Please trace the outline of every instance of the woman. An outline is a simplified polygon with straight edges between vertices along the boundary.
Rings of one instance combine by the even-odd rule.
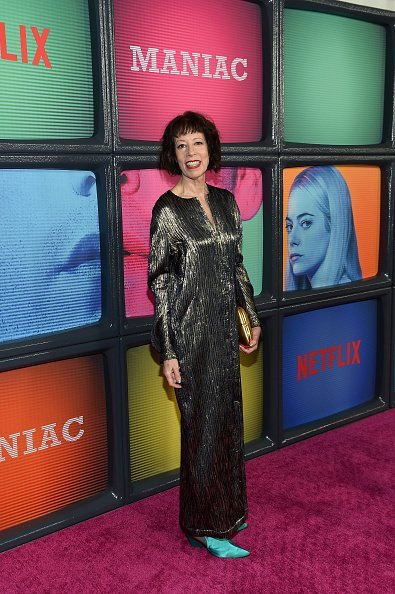
[[[286,275],[286,290],[291,291],[336,285],[362,279],[350,195],[347,184],[338,169],[332,166],[317,166],[307,168],[297,175],[291,187],[285,226],[288,234],[288,259]]]
[[[176,388],[181,418],[180,524],[193,546],[206,546],[210,553],[220,557],[245,557],[250,553],[228,540],[244,527],[247,510],[243,453],[242,405],[236,315],[236,304],[244,306],[248,313],[253,327],[253,336],[249,347],[239,346],[247,355],[257,349],[260,335],[260,326],[253,300],[253,292],[240,253],[242,234],[240,214],[232,193],[205,184],[206,170],[218,170],[220,166],[220,145],[218,132],[214,124],[198,113],[186,112],[167,124],[162,140],[161,166],[173,175],[181,174],[179,182],[157,200],[152,213],[148,284],[155,295],[155,317],[152,339],[153,346],[160,351],[164,374],[170,386]]]

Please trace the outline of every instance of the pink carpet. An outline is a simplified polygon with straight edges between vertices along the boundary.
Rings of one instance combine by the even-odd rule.
[[[177,526],[178,488],[173,489],[6,552],[0,558],[0,592],[8,594],[131,593],[181,594],[199,592],[217,594],[307,594],[320,593],[343,594],[382,594],[395,592],[395,508],[395,410],[391,410],[247,462],[247,473],[250,509],[249,528],[235,537],[236,542],[251,550],[251,557],[239,560],[223,560],[212,557],[205,550],[191,548]]]

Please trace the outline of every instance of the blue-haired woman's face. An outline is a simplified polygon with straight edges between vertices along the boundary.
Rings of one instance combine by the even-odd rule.
[[[306,275],[310,281],[311,285],[314,286],[314,277],[317,273],[326,255],[330,237],[330,233],[324,213],[319,209],[315,198],[303,189],[295,188],[290,195],[288,206],[288,211],[285,224],[288,235],[288,257],[293,272],[295,276]],[[318,286],[322,286],[322,280]]]

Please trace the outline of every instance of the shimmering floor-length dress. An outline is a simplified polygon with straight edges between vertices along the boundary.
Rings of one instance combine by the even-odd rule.
[[[151,250],[149,264],[149,284],[155,296],[156,307],[152,339],[153,345],[161,354],[161,360],[177,358],[181,367],[182,388],[175,390],[181,415],[180,522],[181,528],[190,535],[230,538],[244,521],[247,510],[243,453],[243,424],[238,341],[235,312],[237,303],[247,308],[253,326],[260,325],[253,300],[253,291],[244,267],[240,250],[242,237],[240,214],[233,195],[229,191],[209,186],[208,202],[215,224],[215,230],[197,198],[183,199],[168,191],[160,197],[153,208],[151,227]]]

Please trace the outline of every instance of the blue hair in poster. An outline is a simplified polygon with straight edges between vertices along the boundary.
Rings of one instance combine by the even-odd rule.
[[[377,330],[377,300],[370,300],[320,309],[286,317],[283,322],[283,361],[282,372],[283,394],[283,429],[286,430],[324,418],[370,401],[375,398]]]

